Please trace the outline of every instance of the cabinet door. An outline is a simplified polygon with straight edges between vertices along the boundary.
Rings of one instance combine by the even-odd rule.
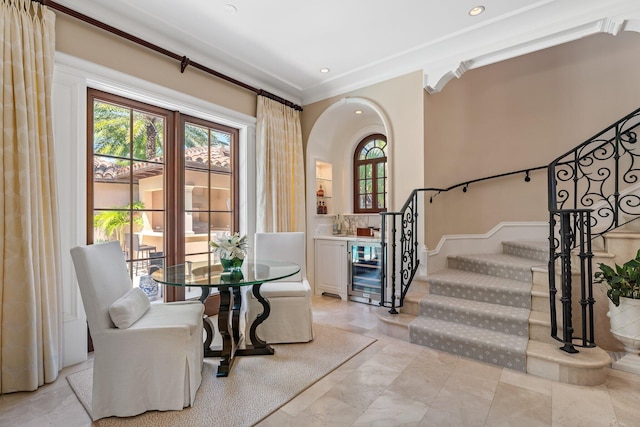
[[[347,243],[343,241],[316,239],[315,262],[315,275],[316,291],[320,294],[325,292],[338,295],[345,300],[347,299],[347,270],[348,266],[347,257]]]

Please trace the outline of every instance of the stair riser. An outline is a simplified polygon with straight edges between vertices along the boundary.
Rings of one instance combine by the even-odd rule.
[[[638,243],[638,239],[626,237],[618,237],[614,234],[610,235],[607,235],[605,247],[608,253],[615,254],[614,262],[621,265],[631,259],[635,258],[637,252],[639,248]],[[606,261],[601,261],[608,264],[610,263]],[[594,264],[594,266],[598,264]]]
[[[430,284],[430,294],[447,296],[464,299],[523,308],[529,308],[531,304],[531,298],[530,293],[478,287],[455,283],[432,281]]]
[[[416,316],[419,315],[420,309],[419,301],[415,301],[407,299],[405,299],[404,302],[403,306],[400,308],[400,312],[403,313],[412,315]]]
[[[554,345],[558,345],[559,348],[561,343],[551,337],[550,332],[551,330],[549,325],[545,325],[531,324],[529,327],[529,339],[531,340],[538,341]]]
[[[503,253],[516,256],[537,260],[547,264],[549,257],[549,249],[547,248],[542,249],[538,248],[530,247],[525,247],[512,242],[503,242]]]
[[[420,315],[422,316],[474,326],[508,334],[526,337],[529,325],[528,319],[523,319],[519,320],[501,317],[498,313],[482,313],[465,311],[437,305],[432,305],[427,301],[422,301],[420,305]]]
[[[457,257],[455,258],[449,258],[448,263],[449,268],[462,270],[504,278],[527,282],[531,282],[532,278],[531,268],[521,267],[505,267],[504,265],[496,264],[488,264],[474,260],[461,257]]]
[[[410,326],[409,330],[410,334],[410,342],[426,346],[434,349],[496,365],[523,372],[526,372],[526,356],[517,352],[510,352],[503,349],[495,349],[490,346],[476,343],[471,343],[457,336],[444,335],[437,331],[431,331],[415,328]]]
[[[550,305],[548,296],[544,296],[532,295],[531,298],[531,309],[534,311],[540,311],[548,313],[550,312]]]
[[[534,269],[532,273],[532,285],[534,286],[538,285],[542,286],[547,289],[548,289],[549,284],[548,271],[546,269],[542,271]]]

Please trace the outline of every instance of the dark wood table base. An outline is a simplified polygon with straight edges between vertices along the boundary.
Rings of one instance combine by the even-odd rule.
[[[249,335],[251,344],[246,343],[240,348],[245,338],[240,333],[240,312],[242,299],[239,286],[233,286],[217,285],[220,295],[220,306],[218,316],[218,326],[223,342],[222,349],[213,351],[210,347],[214,336],[213,328],[208,321],[204,320],[204,328],[207,334],[204,344],[204,357],[221,357],[216,377],[224,377],[228,376],[236,356],[270,355],[274,354],[274,349],[256,335],[256,328],[267,319],[270,313],[270,304],[260,293],[261,284],[253,284],[252,293],[263,307],[263,311],[250,326]],[[210,292],[211,287],[203,287],[200,301],[204,303]]]

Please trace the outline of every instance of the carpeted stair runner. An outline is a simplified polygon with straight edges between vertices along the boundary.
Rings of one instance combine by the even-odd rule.
[[[545,264],[548,249],[543,242],[504,242],[502,254],[478,254],[451,256],[448,260],[448,268],[428,276],[429,293],[421,299],[419,316],[409,325],[410,341],[414,343],[524,372],[526,371],[526,352],[528,341],[529,318],[531,307],[531,270],[533,266]]]

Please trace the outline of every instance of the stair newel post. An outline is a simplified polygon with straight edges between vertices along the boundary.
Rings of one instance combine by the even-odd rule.
[[[595,346],[594,323],[594,308],[595,300],[593,294],[593,272],[592,261],[593,257],[591,228],[592,222],[591,214],[592,210],[587,210],[586,213],[585,225],[586,235],[587,252],[586,256],[587,278],[587,293],[588,313],[589,335],[589,342],[591,346]]]
[[[556,188],[557,182],[555,176],[555,163],[553,163],[547,168],[548,188],[549,229],[549,248],[548,271],[549,295],[550,312],[551,336],[557,339],[557,325],[556,298],[557,290],[556,285],[555,266],[557,245],[557,241],[555,237],[555,230],[557,213],[556,208]]]
[[[572,229],[572,214],[576,210],[560,210],[560,219],[561,251],[560,255],[561,261],[562,293],[561,300],[563,311],[563,340],[564,344],[561,349],[569,353],[578,353],[573,344],[572,308],[571,306],[572,294],[571,263],[571,249],[573,245],[574,237]]]
[[[398,311],[396,309],[396,281],[397,259],[396,252],[397,254],[397,216],[393,215],[392,223],[391,236],[392,255],[391,264],[391,308],[388,313],[394,314],[398,314]]]
[[[381,259],[382,265],[381,274],[381,278],[380,278],[382,286],[380,306],[385,306],[386,301],[385,300],[387,290],[385,285],[386,285],[387,268],[386,231],[386,225],[388,216],[385,212],[380,213],[381,217],[380,238],[381,236]]]
[[[587,300],[586,296],[587,292],[587,284],[586,269],[587,255],[585,235],[586,229],[589,225],[586,221],[587,212],[582,210],[576,213],[576,217],[578,221],[576,231],[580,232],[579,254],[580,266],[580,290],[581,294],[579,303],[581,307],[581,329],[582,345],[587,347],[588,320],[587,309]]]

